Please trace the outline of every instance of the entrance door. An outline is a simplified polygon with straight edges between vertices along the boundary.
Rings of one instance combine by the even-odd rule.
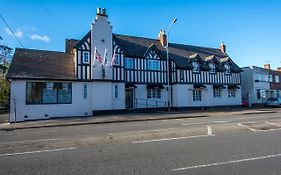
[[[126,97],[125,99],[126,107],[127,108],[133,108],[133,89],[126,89],[125,93]]]

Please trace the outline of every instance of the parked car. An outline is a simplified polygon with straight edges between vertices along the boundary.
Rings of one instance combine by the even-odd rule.
[[[269,98],[266,104],[266,106],[279,107],[281,107],[281,98]]]
[[[242,102],[242,106],[245,107],[249,107],[249,102],[247,100],[243,100]]]

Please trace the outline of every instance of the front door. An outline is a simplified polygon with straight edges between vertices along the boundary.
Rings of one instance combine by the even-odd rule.
[[[133,89],[126,89],[125,93],[126,97],[125,99],[126,107],[127,108],[133,108]]]

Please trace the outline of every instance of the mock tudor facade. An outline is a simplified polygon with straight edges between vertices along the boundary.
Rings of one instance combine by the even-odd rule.
[[[112,33],[112,27],[109,22],[105,9],[98,8],[97,15],[91,26],[91,30],[80,40],[67,39],[65,52],[60,52],[26,49],[16,49],[7,77],[11,83],[10,122],[40,119],[46,119],[54,117],[81,116],[87,116],[106,111],[126,111],[126,109],[161,108],[168,108],[168,92],[171,92],[171,108],[177,108],[227,106],[241,105],[241,85],[240,76],[241,70],[226,53],[226,46],[222,43],[220,48],[209,48],[169,43],[169,67],[166,56],[166,37],[165,32],[161,30],[158,39],[152,39],[140,37],[116,34]],[[168,91],[168,80],[172,91]]]

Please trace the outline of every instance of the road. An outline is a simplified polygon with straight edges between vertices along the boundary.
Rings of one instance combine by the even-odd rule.
[[[272,175],[281,174],[281,113],[268,113],[256,113],[244,115],[225,115],[196,118],[122,123],[44,128],[18,130],[10,131],[0,131],[0,174],[108,174],[157,174],[222,174],[237,175],[235,174]]]

